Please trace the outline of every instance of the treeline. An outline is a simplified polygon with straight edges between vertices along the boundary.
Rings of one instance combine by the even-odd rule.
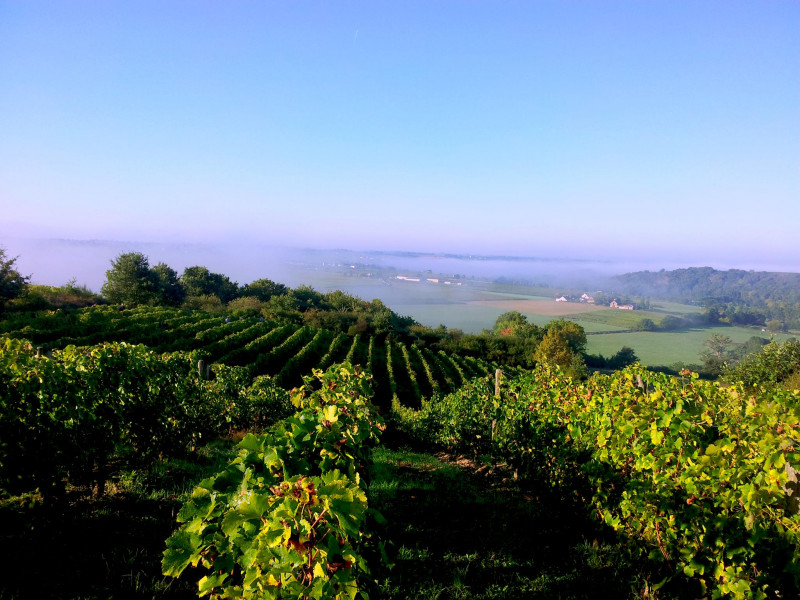
[[[795,315],[795,309],[790,306],[775,306],[769,309],[754,307],[733,303],[721,303],[709,300],[704,303],[705,308],[701,313],[683,315],[679,317],[674,315],[667,315],[657,323],[648,318],[643,318],[632,329],[639,331],[673,331],[693,327],[699,327],[723,325],[759,327],[764,328],[772,332],[784,332],[791,328],[797,328],[800,324],[800,312]],[[800,305],[796,309],[800,311]]]
[[[649,296],[704,306],[715,311],[710,317],[716,316],[720,321],[738,325],[756,325],[765,326],[771,321],[773,327],[800,327],[800,273],[783,273],[736,270],[719,271],[709,267],[696,268],[692,267],[669,271],[663,270],[656,272],[644,271],[625,274],[613,278],[620,293],[644,297]]]
[[[30,285],[26,278],[11,270],[15,260],[3,262],[12,280],[3,290],[7,319],[15,319],[13,314],[51,309],[87,307],[93,305],[112,304],[124,309],[142,306],[159,306],[180,307],[235,317],[262,316],[266,319],[346,332],[352,335],[359,333],[381,334],[388,333],[403,334],[415,323],[413,319],[396,314],[379,300],[366,301],[340,291],[321,293],[306,285],[293,289],[265,278],[242,285],[223,274],[213,272],[203,266],[186,267],[180,274],[164,262],[151,266],[148,257],[138,251],[118,255],[106,273],[106,280],[99,295],[72,281],[61,287]]]

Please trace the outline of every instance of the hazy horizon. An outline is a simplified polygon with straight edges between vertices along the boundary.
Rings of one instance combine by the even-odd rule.
[[[502,278],[540,283],[552,286],[590,285],[604,281],[607,277],[636,271],[708,266],[721,270],[735,269],[780,272],[800,272],[800,268],[785,264],[691,261],[665,257],[659,260],[633,257],[587,257],[553,256],[523,257],[474,254],[470,256],[432,252],[414,248],[389,250],[334,248],[294,248],[241,243],[167,243],[103,240],[85,240],[46,238],[0,238],[0,247],[5,247],[7,257],[18,257],[16,267],[22,274],[32,276],[31,283],[59,286],[73,279],[98,293],[113,259],[123,252],[141,252],[147,256],[152,266],[162,261],[180,273],[186,267],[200,265],[227,276],[243,285],[260,278],[267,278],[294,287],[306,284],[320,289],[320,276],[312,273],[325,265],[331,269],[336,262],[346,266],[355,263],[418,273],[428,270],[441,275],[457,274],[490,281]]]
[[[653,269],[686,266],[800,271],[797,237],[800,207],[800,3],[727,1],[428,3],[318,2],[137,3],[55,2],[0,3],[0,243],[37,277],[96,277],[62,256],[36,256],[14,240],[129,240],[135,245],[212,245],[232,262],[207,265],[241,280],[259,269],[258,246],[528,256],[648,265]],[[253,261],[249,267],[235,264],[236,253]]]

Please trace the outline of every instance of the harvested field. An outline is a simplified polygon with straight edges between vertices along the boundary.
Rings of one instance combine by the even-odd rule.
[[[599,311],[608,308],[603,306],[598,306],[573,302],[564,302],[529,300],[480,300],[467,303],[469,304],[495,308],[503,312],[510,311],[518,311],[524,314],[532,314],[556,317]]]

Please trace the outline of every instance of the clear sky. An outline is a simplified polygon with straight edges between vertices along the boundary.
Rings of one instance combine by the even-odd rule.
[[[110,240],[251,242],[305,246],[582,257],[631,253],[720,266],[781,265],[800,272],[800,1],[466,1],[326,2],[216,1],[0,1],[0,240],[23,236]]]

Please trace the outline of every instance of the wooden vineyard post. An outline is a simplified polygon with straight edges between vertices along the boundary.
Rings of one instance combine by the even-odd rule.
[[[496,417],[492,420],[491,439],[491,470],[493,474],[496,466],[496,462],[494,454],[494,442],[496,427],[497,419]],[[495,372],[495,390],[494,395],[496,399],[500,399],[500,378],[502,374],[502,370],[498,368]]]
[[[787,462],[785,467],[788,477],[788,481],[784,488],[787,496],[786,501],[786,512],[791,516],[795,515],[800,513],[800,482],[798,482],[798,471]]]
[[[198,375],[200,379],[204,379],[204,374],[205,370],[204,368],[205,364],[203,360],[199,359],[197,365]]]

